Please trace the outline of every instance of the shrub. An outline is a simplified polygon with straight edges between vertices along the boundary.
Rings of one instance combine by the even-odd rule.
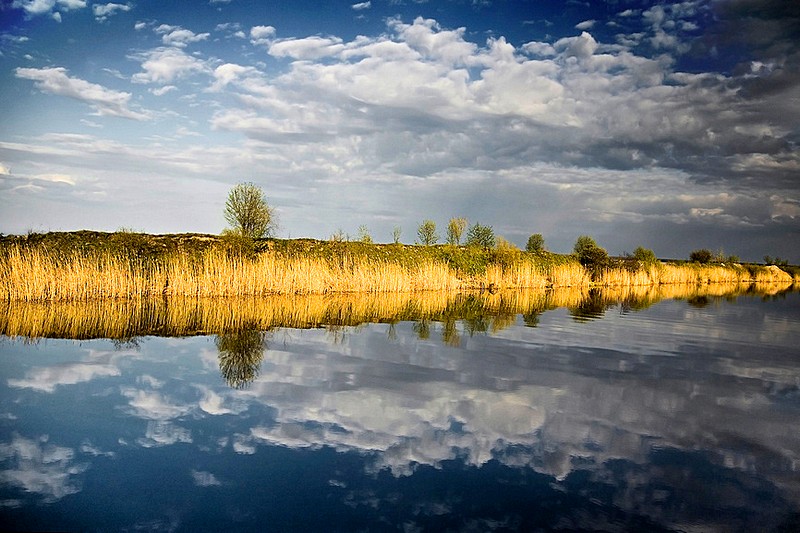
[[[496,240],[496,245],[494,257],[496,262],[504,266],[509,266],[518,262],[521,258],[521,252],[517,246],[501,237],[497,237]]]
[[[695,262],[703,264],[710,263],[713,257],[713,253],[707,249],[699,249],[691,252],[689,256],[689,260]]]
[[[528,240],[526,246],[526,251],[532,253],[544,251],[544,239],[541,233],[537,233],[531,235]]]

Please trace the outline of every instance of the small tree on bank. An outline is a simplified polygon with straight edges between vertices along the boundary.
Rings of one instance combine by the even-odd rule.
[[[256,239],[271,235],[274,230],[275,223],[274,210],[267,203],[262,189],[251,182],[237,184],[229,193],[225,206],[224,215],[225,219],[231,227],[233,231],[251,239]]]
[[[576,241],[574,247],[574,251],[577,256],[579,261],[583,266],[591,269],[594,274],[600,273],[601,269],[607,266],[609,261],[608,253],[594,241],[594,239],[585,235],[581,235]]]
[[[544,239],[541,233],[537,233],[531,235],[528,240],[526,246],[526,251],[532,253],[544,251]]]
[[[438,240],[439,236],[436,232],[436,224],[431,220],[425,220],[420,225],[417,232],[418,239],[420,244],[427,246],[435,244]]]
[[[690,261],[699,263],[704,264],[711,262],[713,258],[713,254],[710,250],[706,249],[699,249],[691,252],[689,256]]]
[[[458,246],[464,231],[467,225],[467,220],[464,218],[451,218],[448,224],[447,231],[447,243],[453,245]]]
[[[650,249],[645,248],[641,246],[639,246],[634,250],[632,258],[636,260],[641,262],[645,264],[657,263],[658,259],[655,253]]]
[[[479,224],[480,223],[476,223],[468,229],[466,245],[471,246],[476,246],[488,250],[494,248],[495,244],[495,235],[492,227]]]

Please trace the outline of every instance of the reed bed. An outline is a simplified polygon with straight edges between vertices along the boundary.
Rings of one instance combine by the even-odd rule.
[[[619,267],[592,273],[575,260],[547,261],[525,258],[506,263],[491,263],[481,272],[468,275],[449,264],[446,260],[427,255],[404,261],[340,253],[325,257],[309,255],[286,255],[270,250],[248,256],[213,247],[194,254],[175,252],[148,259],[105,251],[83,252],[52,252],[45,248],[14,245],[3,249],[0,255],[0,299],[16,301],[51,301],[146,298],[151,296],[218,297],[262,296],[280,294],[377,293],[412,293],[422,291],[457,291],[477,288],[502,289],[538,289],[568,287],[635,287],[640,286],[769,283],[790,283],[793,277],[777,267],[746,268],[739,266],[653,263],[632,268]]]

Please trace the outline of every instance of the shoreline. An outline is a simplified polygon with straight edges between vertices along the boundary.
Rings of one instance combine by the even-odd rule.
[[[645,263],[626,258],[614,258],[604,266],[581,265],[576,256],[545,252],[531,253],[509,248],[488,250],[447,245],[431,246],[318,241],[309,239],[245,241],[209,235],[187,234],[154,236],[134,233],[69,232],[20,237],[3,237],[0,241],[0,301],[76,301],[165,297],[230,297],[354,293],[407,293],[576,288],[655,287],[664,285],[749,284],[755,283],[800,284],[800,274],[793,270],[793,275],[775,266],[655,261]]]

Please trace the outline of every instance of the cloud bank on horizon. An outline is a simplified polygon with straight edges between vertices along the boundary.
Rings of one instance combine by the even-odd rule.
[[[495,232],[522,246],[531,233],[542,233],[550,250],[568,252],[579,234],[589,234],[615,254],[644,244],[662,257],[684,257],[701,246],[754,260],[767,253],[800,262],[800,151],[800,5],[776,0],[566,2],[556,7],[521,1],[469,2],[465,1],[293,3],[291,8],[245,0],[196,2],[191,9],[151,2],[107,3],[78,0],[15,0],[0,7],[0,117],[0,231],[136,228],[151,232],[220,232],[225,194],[238,181],[261,184],[280,216],[281,236],[326,238],[339,229],[352,234],[364,223],[377,241],[390,241],[393,227],[402,227],[401,241],[413,242],[418,222],[430,217],[443,227],[454,215],[494,226]]]

